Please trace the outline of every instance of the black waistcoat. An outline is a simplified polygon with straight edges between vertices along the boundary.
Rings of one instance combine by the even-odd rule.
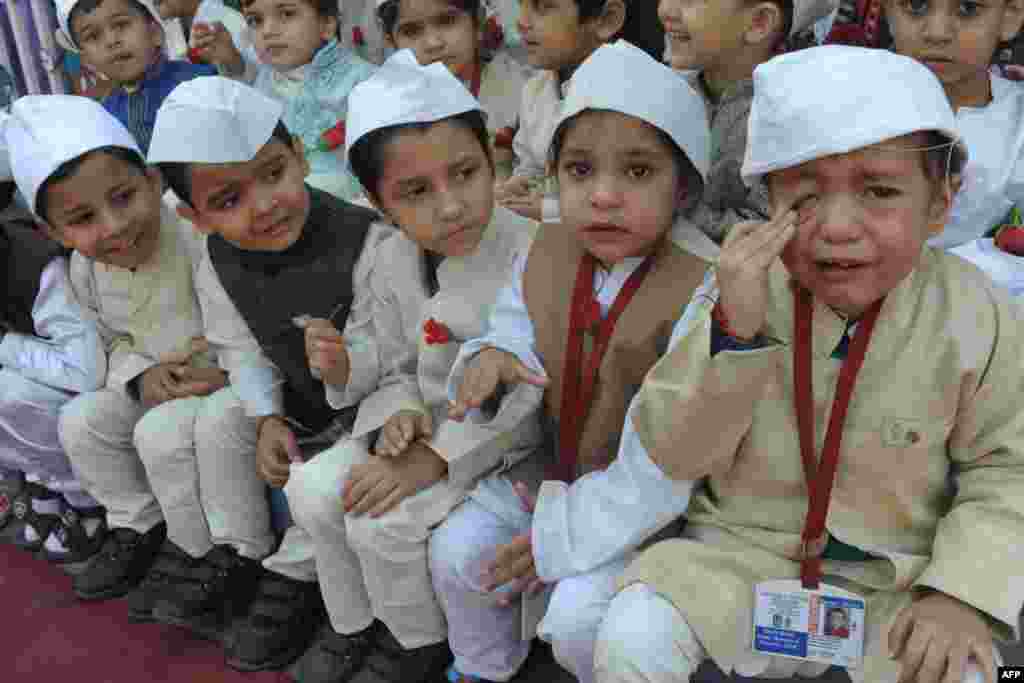
[[[311,201],[310,213],[299,241],[283,252],[256,252],[241,250],[217,235],[211,235],[207,242],[208,253],[223,286],[266,354],[285,375],[284,396],[286,417],[296,421],[314,433],[321,431],[345,412],[332,409],[327,402],[323,383],[311,374],[305,350],[304,332],[293,323],[294,318],[304,315],[332,319],[339,330],[343,330],[353,299],[353,273],[371,223],[379,218],[374,212],[342,201],[314,188],[307,187]],[[354,408],[347,411],[349,420],[354,418]]]
[[[39,292],[40,278],[43,271],[53,259],[66,253],[64,249],[38,232],[31,223],[19,221],[0,222],[0,264],[3,264],[4,299],[0,313],[2,327],[27,335],[36,335],[32,313],[34,303]]]

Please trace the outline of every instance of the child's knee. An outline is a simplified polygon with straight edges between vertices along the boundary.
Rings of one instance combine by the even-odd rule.
[[[100,391],[80,395],[72,399],[61,408],[58,424],[58,432],[61,443],[66,452],[71,452],[75,446],[90,438],[93,431],[102,426],[103,416],[110,412],[105,405],[118,399],[110,392]]]
[[[482,549],[478,547],[467,538],[458,522],[450,518],[434,530],[429,541],[429,563],[435,586],[442,588],[469,590],[484,593],[480,574]]]
[[[290,471],[289,478],[284,490],[288,505],[296,524],[307,530],[325,524],[337,524],[343,519],[345,514],[342,496],[342,483],[337,475],[333,476],[320,467],[315,459],[299,466],[293,466]]]
[[[194,402],[200,399],[179,399],[166,402],[152,408],[135,424],[133,432],[133,443],[141,459],[148,464],[160,459],[167,454],[186,446],[190,446],[194,443],[195,420]]]

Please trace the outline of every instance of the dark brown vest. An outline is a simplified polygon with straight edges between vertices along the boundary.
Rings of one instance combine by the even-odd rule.
[[[615,457],[629,404],[652,366],[667,349],[673,328],[706,273],[707,263],[678,247],[666,237],[658,248],[652,268],[619,319],[599,370],[593,400],[586,417],[580,445],[577,476],[606,467]],[[524,299],[535,329],[536,347],[551,380],[544,395],[549,416],[557,423],[559,418],[571,299],[577,272],[583,252],[575,237],[564,226],[544,224],[531,248],[524,275]],[[587,332],[584,341],[584,353],[591,352],[593,337]]]

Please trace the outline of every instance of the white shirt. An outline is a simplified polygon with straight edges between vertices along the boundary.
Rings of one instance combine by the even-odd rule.
[[[1012,82],[991,74],[992,101],[984,107],[961,107],[956,114],[957,128],[967,145],[969,159],[965,168],[962,187],[956,196],[950,216],[942,233],[928,241],[931,246],[947,249],[981,237],[1005,218],[1015,203],[1024,209],[1024,90]]]
[[[637,548],[642,542],[685,512],[694,482],[670,480],[654,463],[637,437],[628,415],[616,458],[606,470],[590,472],[569,485],[554,480],[542,483],[533,516],[532,537],[533,550],[538,577],[547,582],[590,571]],[[468,362],[483,348],[491,346],[510,352],[534,372],[547,375],[535,347],[535,333],[523,296],[523,279],[527,257],[523,254],[514,264],[512,281],[502,290],[490,317],[487,334],[483,338],[466,342],[460,351],[449,379],[449,399],[454,400]],[[594,276],[594,293],[602,315],[606,315],[630,275],[642,262],[643,258],[629,258],[609,270],[597,269]],[[681,221],[673,228],[672,241],[701,258],[707,259],[714,245],[691,224]],[[691,240],[677,234],[685,231],[699,234]],[[675,343],[682,326],[677,325],[671,344]]]
[[[55,257],[45,268],[41,274],[38,293],[33,303],[32,318],[38,336],[7,332],[0,341],[0,365],[38,383],[66,391],[78,393],[95,390],[101,386],[105,378],[107,366],[106,354],[94,320],[84,315],[75,298],[68,275],[68,261],[62,257]]]

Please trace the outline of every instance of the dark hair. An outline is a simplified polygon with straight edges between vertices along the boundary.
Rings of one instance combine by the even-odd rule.
[[[923,154],[925,175],[933,182],[943,182],[948,176],[956,176],[961,175],[967,160],[964,148],[960,144],[950,145],[950,140],[944,135],[936,131],[927,131],[925,147],[929,148]]]
[[[74,21],[80,16],[84,14],[90,14],[103,4],[106,0],[80,0],[74,7],[68,17],[68,25],[70,37],[75,45],[78,45],[78,39],[74,27]],[[128,5],[145,19],[156,23],[155,19],[146,8],[137,0],[126,0]]]
[[[703,183],[700,174],[687,155],[671,137],[663,130],[648,123],[657,135],[661,143],[671,149],[674,163],[682,181],[688,189],[685,205],[681,208],[685,211],[693,207],[701,197],[703,189]],[[562,122],[554,133],[549,150],[549,160],[556,169],[566,137],[581,115],[589,111],[610,111],[599,109],[587,109]],[[697,191],[689,191],[694,187]]]
[[[337,0],[302,0],[308,5],[312,7],[318,15],[324,18],[332,18],[339,19],[339,13]],[[244,12],[255,0],[241,0],[240,5],[241,10]]]
[[[144,175],[148,167],[141,155],[133,150],[127,148],[115,146],[107,146],[94,149],[70,160],[64,162],[41,184],[36,194],[35,207],[35,213],[41,218],[48,223],[49,219],[45,210],[45,200],[48,191],[53,184],[73,177],[86,159],[97,154],[105,154],[132,167]]]
[[[166,183],[179,199],[187,205],[192,207],[190,170],[192,164],[188,162],[166,162],[157,164]],[[283,122],[279,121],[273,131],[270,141],[276,139],[290,148],[292,144],[292,136]]]
[[[377,8],[376,15],[385,35],[392,36],[399,19],[400,0],[388,0]],[[471,15],[475,19],[479,20],[482,16],[483,9],[481,0],[447,0],[448,4]]]
[[[13,201],[16,188],[16,184],[12,181],[0,182],[0,211],[3,211],[10,207]]]
[[[401,124],[377,129],[369,133],[357,141],[350,151],[350,163],[354,174],[368,195],[377,198],[377,191],[383,164],[383,148],[398,133],[405,130],[416,130],[425,131],[436,124],[445,121],[450,121],[469,129],[474,135],[484,150],[489,163],[493,166],[493,160],[491,156],[490,141],[484,114],[479,110],[472,110],[434,122]]]

